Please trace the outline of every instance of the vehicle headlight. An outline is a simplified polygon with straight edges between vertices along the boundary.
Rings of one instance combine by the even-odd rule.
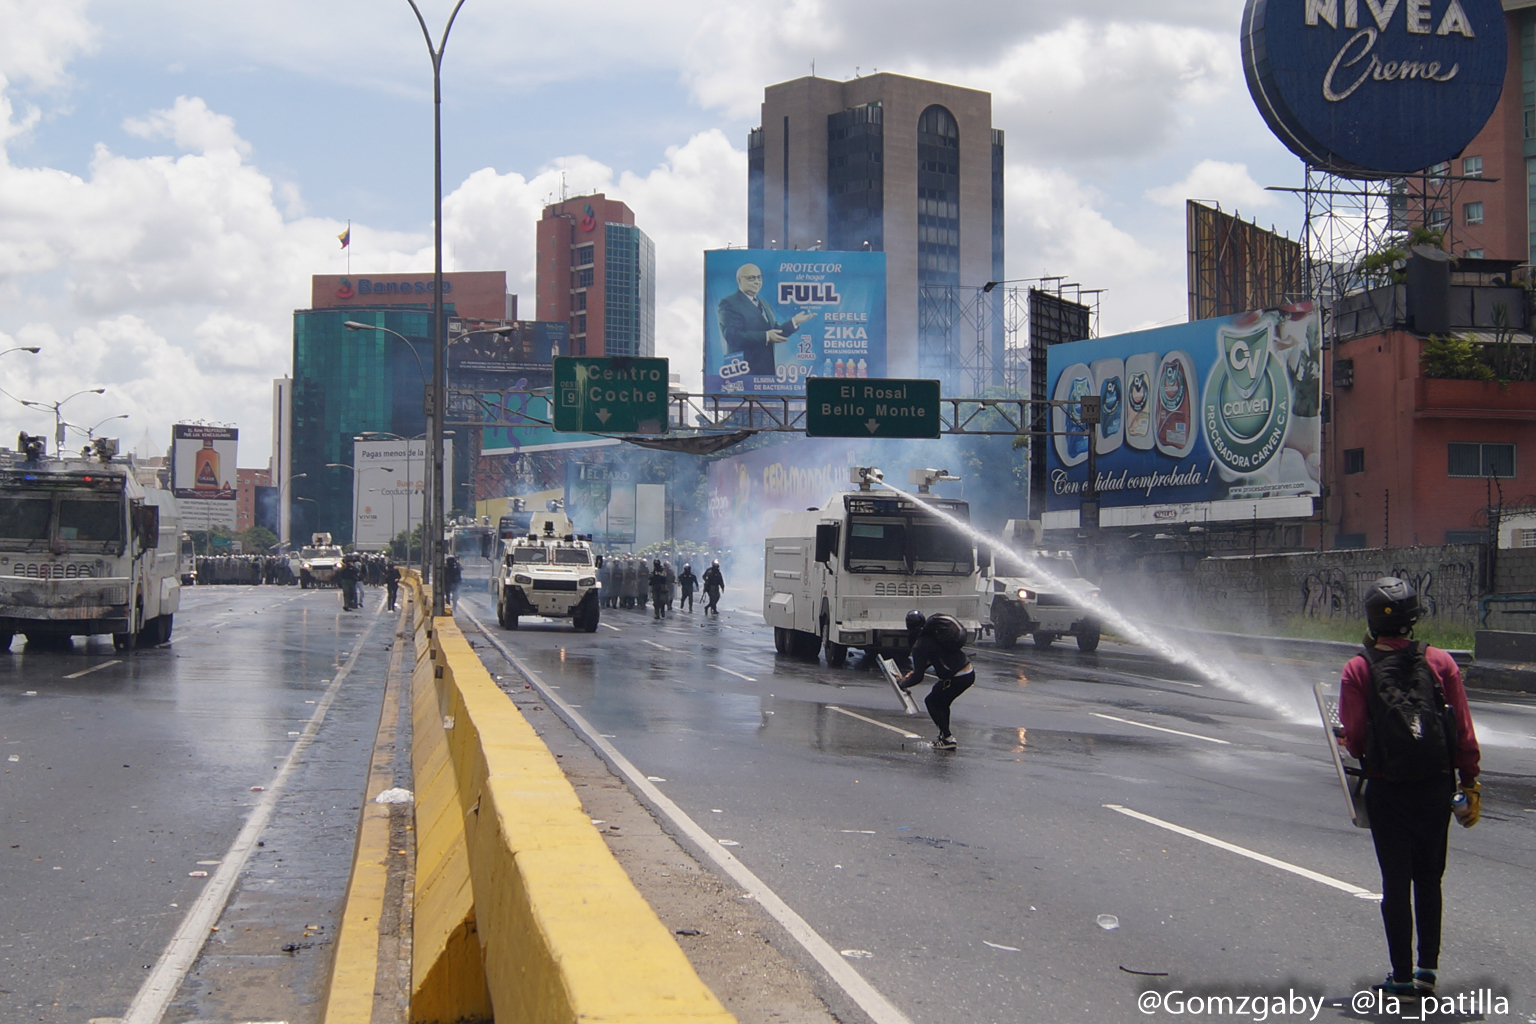
[[[518,573],[514,575],[514,583],[521,585],[530,586],[533,584],[533,578],[527,575]]]
[[[579,587],[591,587],[596,585],[597,581],[595,577],[583,577],[578,582]]]
[[[1027,601],[1033,599],[1034,595],[1032,592],[1025,588],[1021,588],[1016,591],[1016,595],[1018,599]]]

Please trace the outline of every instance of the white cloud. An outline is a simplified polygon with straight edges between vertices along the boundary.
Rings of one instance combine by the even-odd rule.
[[[1278,205],[1274,192],[1267,191],[1252,178],[1246,165],[1206,159],[1199,162],[1182,181],[1170,185],[1151,188],[1146,191],[1145,196],[1161,206],[1180,207],[1189,199],[1218,202],[1225,211],[1232,212],[1245,209],[1266,208]]]
[[[171,109],[155,111],[147,119],[127,118],[122,126],[127,133],[146,139],[169,138],[182,150],[206,154],[223,150],[232,150],[242,155],[250,154],[250,145],[236,134],[234,118],[213,113],[201,98],[179,96]]]
[[[94,48],[99,31],[85,16],[86,0],[0,0],[0,80],[48,89],[63,85],[67,79],[66,68],[73,57]]]

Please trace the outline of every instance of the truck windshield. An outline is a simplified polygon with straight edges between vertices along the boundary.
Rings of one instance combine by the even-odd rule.
[[[112,542],[121,539],[123,527],[122,508],[119,502],[104,500],[80,500],[65,498],[60,501],[58,534],[60,541],[79,541]]]
[[[48,529],[52,502],[49,498],[32,498],[2,497],[0,501],[0,538],[28,542],[42,542],[47,540]]]
[[[585,566],[591,564],[591,556],[588,551],[577,549],[555,549],[555,564]]]
[[[546,550],[541,547],[523,547],[512,549],[512,559],[515,564],[546,564],[548,560]]]
[[[856,514],[849,518],[847,552],[842,563],[849,571],[864,573],[906,573],[968,575],[974,568],[972,544],[968,538],[941,521],[925,516],[869,516]]]

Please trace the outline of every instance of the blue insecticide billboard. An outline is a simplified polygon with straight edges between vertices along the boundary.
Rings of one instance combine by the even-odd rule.
[[[804,395],[806,377],[884,377],[886,372],[886,258],[883,252],[840,252],[734,249],[704,252],[704,355],[705,391],[715,393]]]
[[[1254,102],[1277,138],[1308,164],[1350,172],[1414,173],[1456,157],[1484,126],[1499,99],[1509,62],[1504,7],[1498,0],[1246,0],[1241,45],[1246,79]]]
[[[1085,428],[1076,405],[1052,407],[1047,475],[1047,527],[1074,525],[1051,513],[1077,512],[1087,484],[1089,443],[1093,444],[1102,526],[1308,515],[1320,482],[1321,337],[1319,316],[1308,302],[1281,309],[1249,312],[1146,331],[1050,346],[1047,359],[1048,397],[1070,403],[1092,394],[1100,397],[1100,423]]]

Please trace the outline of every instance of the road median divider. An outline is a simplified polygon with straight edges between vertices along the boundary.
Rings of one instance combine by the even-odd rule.
[[[607,848],[553,754],[484,667],[452,618],[430,618],[424,589],[412,580],[417,659],[411,683],[417,846],[410,1019],[417,1024],[479,1020],[510,1022],[686,1022],[733,1024],[734,1020],[698,976],[677,943]]]

